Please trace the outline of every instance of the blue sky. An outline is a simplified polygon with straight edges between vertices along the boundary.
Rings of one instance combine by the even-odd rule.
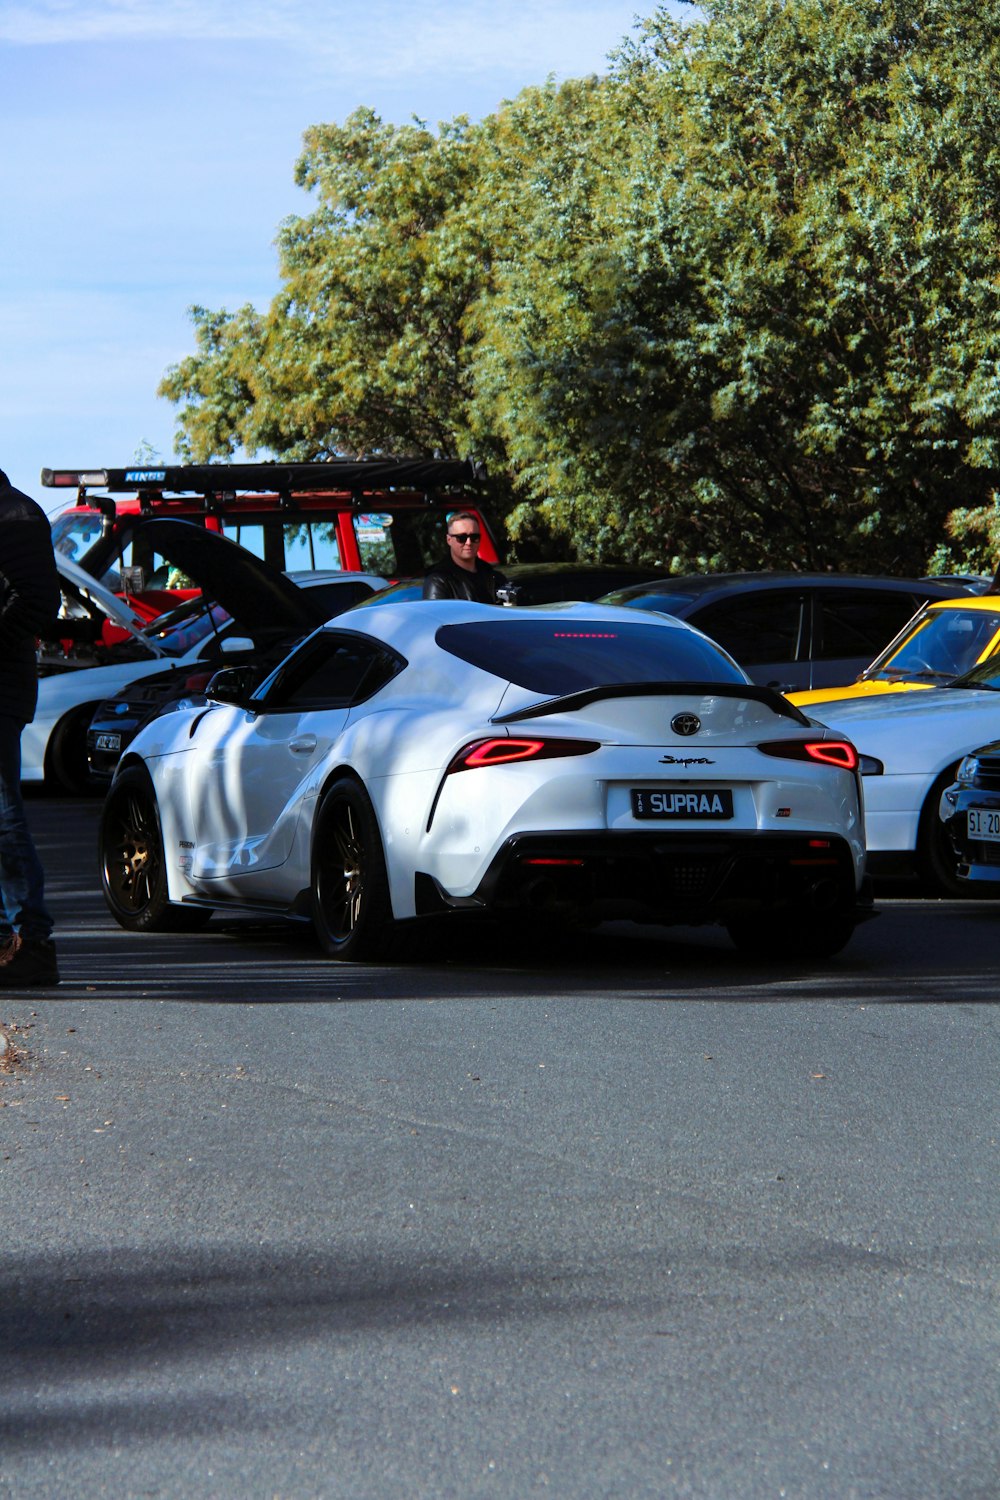
[[[265,306],[278,288],[274,236],[285,215],[309,211],[310,198],[294,186],[293,171],[304,129],[370,104],[387,120],[479,118],[530,83],[603,71],[611,51],[653,7],[624,0],[370,0],[363,4],[312,0],[0,0],[0,123],[7,146],[0,160],[3,232],[0,241],[0,468],[50,510],[58,500],[38,485],[40,468],[128,464],[142,442],[167,459],[173,448],[173,408],[154,394],[163,371],[194,348],[188,306]]]

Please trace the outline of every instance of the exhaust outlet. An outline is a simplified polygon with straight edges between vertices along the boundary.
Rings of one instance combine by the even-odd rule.
[[[809,903],[812,910],[821,913],[829,913],[836,909],[839,903],[839,885],[834,879],[824,878],[813,883],[809,892]]]

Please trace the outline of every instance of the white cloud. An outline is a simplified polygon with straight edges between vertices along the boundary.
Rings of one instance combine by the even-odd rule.
[[[294,52],[332,78],[367,76],[376,79],[411,77],[422,70],[436,75],[512,71],[531,82],[553,72],[566,77],[603,66],[606,54],[631,28],[638,12],[628,0],[576,0],[493,0],[430,0],[418,6],[397,0],[374,0],[363,8],[352,1],[334,5],[319,0],[94,0],[13,0],[0,15],[0,42],[23,46],[150,41],[264,43]]]
[[[202,4],[195,0],[62,0],[30,0],[19,4],[15,1],[0,15],[0,40],[16,44],[31,45],[150,40],[196,40],[281,39],[294,34],[288,31],[287,19],[303,8],[295,3],[255,5],[252,0],[215,0]]]

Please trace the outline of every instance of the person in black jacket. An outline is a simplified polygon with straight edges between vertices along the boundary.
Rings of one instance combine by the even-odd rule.
[[[34,716],[37,700],[36,637],[55,621],[61,601],[49,519],[33,500],[13,487],[0,469],[0,986],[56,984],[59,980],[51,918],[45,905],[43,870],[27,824],[20,783],[22,730]]]
[[[450,517],[446,535],[449,549],[449,556],[429,570],[424,577],[422,595],[424,599],[464,599],[490,604],[497,604],[497,588],[506,583],[503,574],[477,556],[481,538],[479,518],[469,513],[458,513]]]

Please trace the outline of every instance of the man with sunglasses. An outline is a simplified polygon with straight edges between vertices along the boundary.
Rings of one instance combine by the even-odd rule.
[[[504,576],[495,568],[481,559],[478,554],[481,537],[479,518],[469,513],[456,513],[449,518],[447,533],[448,556],[427,572],[423,584],[423,599],[459,599],[497,605],[497,588],[507,583]]]

